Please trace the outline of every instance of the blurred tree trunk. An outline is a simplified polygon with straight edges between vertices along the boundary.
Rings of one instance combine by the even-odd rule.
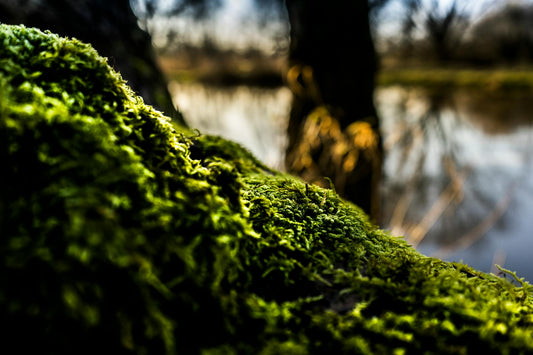
[[[109,58],[109,64],[121,73],[123,77],[136,92],[142,96],[146,103],[151,105],[160,110],[180,124],[185,125],[182,115],[175,109],[165,79],[156,62],[150,36],[137,25],[137,19],[130,7],[129,0],[45,0],[37,1],[3,0],[0,4],[0,22],[15,24],[23,24],[30,27],[36,27],[42,30],[49,30],[60,35],[73,37],[90,44],[103,56]]]
[[[382,164],[382,148],[379,130],[379,122],[373,102],[374,78],[376,67],[376,56],[369,25],[369,10],[367,0],[334,0],[328,1],[286,0],[291,28],[290,33],[289,69],[286,80],[293,93],[293,101],[288,130],[287,168],[289,172],[299,175],[307,181],[328,186],[324,178],[330,178],[339,194],[362,208],[377,221],[379,217],[380,198],[379,192]]]

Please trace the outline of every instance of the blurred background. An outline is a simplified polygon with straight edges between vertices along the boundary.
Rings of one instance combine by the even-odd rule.
[[[364,208],[381,227],[403,237],[424,254],[464,262],[477,269],[498,274],[495,264],[514,271],[532,283],[533,279],[533,72],[533,1],[489,0],[371,0],[316,2],[301,0],[71,0],[4,0],[0,6],[0,21],[38,27],[92,43],[145,99],[181,124],[240,142],[270,167],[296,174],[309,181],[329,187],[328,176],[340,194]]]

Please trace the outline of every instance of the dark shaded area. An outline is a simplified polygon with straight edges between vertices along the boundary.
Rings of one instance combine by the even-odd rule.
[[[288,170],[302,176],[308,180],[320,180],[324,177],[330,177],[340,195],[356,203],[374,217],[378,216],[379,201],[377,187],[381,172],[382,153],[378,127],[379,123],[373,102],[374,78],[376,70],[376,56],[370,31],[368,2],[364,0],[348,2],[339,0],[327,2],[311,2],[300,0],[286,1],[291,25],[290,40],[288,83],[295,95],[288,130],[289,140],[287,158]],[[320,133],[329,137],[321,137],[321,143],[313,147],[302,147],[307,144],[304,129],[310,115],[318,107],[325,108],[327,118],[319,118],[320,122],[310,123],[316,128],[318,123]],[[368,147],[358,146],[356,137],[351,136],[348,128],[356,122],[366,122],[375,136],[366,138],[376,140]],[[339,134],[348,138],[349,148],[341,149],[336,144],[339,140]],[[345,164],[349,158],[350,150],[357,153],[357,157],[352,156],[353,164]],[[307,155],[313,162],[302,162],[302,153]],[[327,124],[321,124],[332,119],[334,130]],[[350,143],[357,143],[350,147]]]
[[[163,75],[157,65],[149,34],[140,29],[137,24],[137,18],[132,12],[129,0],[116,0],[112,1],[100,0],[55,0],[31,1],[7,0],[0,3],[0,22],[11,24],[23,24],[30,27],[36,27],[42,30],[49,30],[62,36],[74,37],[91,44],[103,57],[108,57],[111,65],[119,72],[132,88],[149,104],[162,111],[180,124],[185,124],[182,115],[175,109]]]
[[[368,22],[368,8],[365,0],[355,1],[348,4],[344,1],[334,1],[326,3],[311,3],[301,0],[286,1],[291,23],[291,41],[289,59],[291,64],[304,63],[313,69],[313,77],[316,82],[319,97],[314,100],[342,109],[341,127],[345,128],[354,120],[376,115],[372,97],[376,67],[376,59]]]

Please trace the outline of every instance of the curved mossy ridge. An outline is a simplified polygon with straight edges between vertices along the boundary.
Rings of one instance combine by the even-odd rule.
[[[136,353],[171,353],[176,349],[220,343],[214,331],[220,329],[219,336],[225,335],[220,293],[222,282],[232,282],[237,271],[235,252],[240,239],[252,233],[244,217],[244,210],[239,198],[241,184],[234,169],[222,160],[193,161],[189,156],[190,140],[175,132],[166,118],[143,103],[89,46],[32,29],[2,26],[0,32],[0,160],[2,164],[0,206],[1,261],[0,266],[0,319],[9,324],[7,338],[25,345],[69,352],[76,347],[88,353],[104,344],[115,352],[134,348]],[[31,334],[32,342],[20,340]],[[194,334],[202,334],[202,340],[194,339]],[[205,337],[202,332],[210,330],[212,335]]]
[[[331,192],[269,170],[238,145],[216,138],[187,132],[177,133],[166,118],[143,103],[89,46],[30,28],[0,25],[0,184],[0,312],[5,346],[16,345],[20,352],[59,353],[93,353],[97,351],[146,354],[173,353],[261,353],[265,354],[434,352],[449,353],[483,352],[504,353],[533,352],[533,301],[531,285],[517,278],[518,285],[464,266],[422,256],[398,238],[392,238],[370,224],[363,213]]]

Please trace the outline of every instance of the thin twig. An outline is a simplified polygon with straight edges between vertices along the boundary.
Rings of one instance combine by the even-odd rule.
[[[470,173],[471,169],[466,167],[462,172],[457,172],[454,166],[450,166],[451,162],[446,160],[448,173],[450,175],[451,181],[445,190],[441,194],[420,222],[413,227],[408,233],[408,242],[415,247],[422,241],[430,230],[453,201],[462,199],[464,183]]]
[[[516,190],[518,186],[518,181],[515,181],[507,190],[503,197],[498,202],[487,216],[476,226],[466,234],[459,238],[454,242],[441,248],[432,255],[439,258],[444,258],[455,251],[465,249],[483,237],[505,213],[508,209],[515,195]]]

